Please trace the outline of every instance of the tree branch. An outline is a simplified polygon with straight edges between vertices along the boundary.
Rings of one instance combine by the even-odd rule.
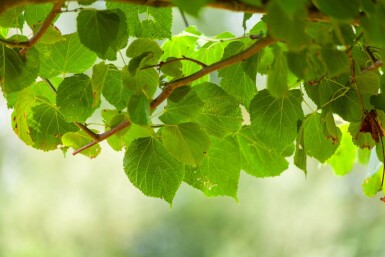
[[[155,109],[170,96],[175,89],[190,83],[210,73],[223,68],[227,67],[231,65],[245,60],[249,58],[260,51],[264,48],[278,41],[277,40],[269,36],[258,40],[250,47],[244,51],[235,55],[217,62],[208,66],[202,68],[201,70],[186,77],[167,83],[163,89],[162,93],[157,96],[151,103],[151,110]],[[83,151],[104,140],[131,125],[130,121],[124,121],[117,126],[99,135],[97,139],[86,145],[74,151],[73,156]]]
[[[266,13],[266,5],[258,6],[258,7],[253,5],[244,3],[237,0],[214,0],[206,5],[206,7],[221,9],[238,12],[255,13]],[[52,3],[56,3],[59,1],[57,0],[0,0],[0,13],[12,7],[22,5],[33,4],[46,3],[50,2]],[[174,7],[171,0],[109,0],[111,1],[125,3],[150,6],[153,7]],[[312,6],[313,7],[308,8],[308,19],[312,21],[330,22],[330,18],[322,13],[318,10]],[[77,1],[75,0],[68,0],[71,1]]]

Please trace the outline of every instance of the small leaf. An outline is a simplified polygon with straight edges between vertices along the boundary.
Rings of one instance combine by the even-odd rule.
[[[163,51],[158,44],[153,40],[144,38],[140,38],[135,40],[131,43],[127,49],[126,53],[127,57],[132,58],[138,57],[144,53],[148,53],[151,52],[153,57],[149,65],[153,65],[157,63],[162,55]]]
[[[81,131],[79,132],[69,132],[63,135],[62,140],[64,146],[68,147],[72,147],[73,149],[77,149],[93,141],[85,132]],[[94,158],[98,156],[101,151],[101,148],[99,144],[95,145],[79,153],[83,155],[84,155],[90,158]]]
[[[14,7],[6,9],[5,11],[1,13],[0,18],[0,27],[9,28],[17,28],[22,29],[24,22],[24,18],[22,14],[23,10],[24,12],[24,7],[18,6],[19,7]]]
[[[91,81],[93,96],[93,107],[96,107],[100,105],[100,99],[104,86],[106,77],[107,77],[109,66],[107,65],[103,62],[100,63],[95,65],[94,64],[93,69]]]
[[[186,167],[185,182],[198,189],[208,196],[229,196],[237,199],[238,184],[240,173],[240,161],[239,150],[237,145],[233,138],[227,137],[222,139],[218,138],[212,138],[212,145],[201,165],[196,168]]]
[[[196,123],[182,123],[184,124],[173,125],[169,125],[165,127],[162,131],[162,141],[165,148],[174,158],[183,163],[194,167],[199,166],[203,159],[206,155],[208,151],[210,144],[210,140],[207,132],[203,129]]]
[[[139,189],[146,195],[161,198],[165,200],[171,204],[176,192],[178,189],[184,177],[184,166],[169,155],[160,142],[155,139],[146,137],[134,140],[126,151],[123,164],[125,172],[133,185]]]
[[[128,111],[131,121],[136,124],[141,125],[147,126],[151,124],[150,113],[151,115],[150,104],[148,98],[143,94],[138,94],[140,95],[135,95],[131,96],[131,97],[128,104]]]
[[[94,110],[93,105],[93,98],[92,87],[90,79],[87,75],[81,74],[77,74],[73,76],[65,78],[58,88],[57,93],[57,105],[67,121],[85,122],[87,118],[91,116]]]

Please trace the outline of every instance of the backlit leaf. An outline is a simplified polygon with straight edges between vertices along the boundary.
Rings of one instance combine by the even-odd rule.
[[[123,164],[125,171],[132,184],[142,191],[146,195],[161,198],[165,200],[171,204],[176,192],[180,185],[184,177],[184,166],[171,157],[160,142],[153,138],[141,138],[133,141],[126,151]]]

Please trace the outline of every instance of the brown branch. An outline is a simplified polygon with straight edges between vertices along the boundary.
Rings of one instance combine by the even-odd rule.
[[[221,9],[238,12],[255,13],[259,13],[263,14],[266,13],[266,5],[258,6],[258,7],[253,5],[244,3],[238,0],[214,0],[206,5],[206,7]],[[57,3],[57,1],[53,0],[0,0],[0,13],[12,7],[22,5],[44,3]],[[141,5],[149,6],[154,7],[174,7],[171,0],[112,0],[110,1],[125,3]],[[320,22],[330,22],[330,18],[326,15],[322,13],[317,9],[313,7],[308,8],[308,20]],[[356,20],[351,23],[357,24],[359,20]],[[75,0],[68,0],[71,1],[77,1]]]
[[[227,67],[231,65],[245,60],[249,58],[267,46],[277,42],[277,40],[269,36],[268,36],[257,41],[250,47],[244,51],[235,55],[217,62],[208,66],[202,68],[201,70],[186,77],[167,83],[163,89],[162,93],[157,96],[151,103],[151,110],[155,109],[164,101],[168,98],[175,89],[182,86],[190,83],[210,73],[223,68]],[[130,121],[124,121],[117,126],[99,135],[97,139],[86,145],[74,151],[73,156],[83,151],[104,140],[122,130],[130,125]]]
[[[182,61],[187,60],[185,61],[190,61],[199,65],[203,67],[207,67],[208,66],[204,63],[194,59],[187,57],[183,56],[182,58],[176,58],[165,61],[163,61],[158,64],[153,65],[144,67],[139,70],[143,70],[151,68],[160,68],[165,65],[168,64],[178,61]]]
[[[33,37],[26,42],[26,46],[22,49],[20,50],[20,54],[23,55],[40,40],[47,30],[51,25],[53,21],[60,12],[62,6],[64,2],[65,1],[61,0],[56,2],[55,3],[52,9],[45,20],[44,21],[39,29],[33,36]]]

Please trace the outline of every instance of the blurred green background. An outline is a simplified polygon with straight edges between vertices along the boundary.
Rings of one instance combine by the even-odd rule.
[[[293,166],[280,177],[267,179],[256,179],[242,172],[239,187],[238,202],[229,198],[207,198],[200,192],[184,184],[177,193],[172,208],[163,201],[144,196],[130,184],[122,168],[123,152],[113,152],[104,143],[103,152],[98,158],[91,160],[81,156],[72,157],[69,153],[65,159],[60,151],[45,153],[26,146],[13,134],[10,123],[10,112],[6,107],[1,100],[0,156],[0,257],[39,257],[44,256],[67,257],[89,256],[98,257],[116,256],[145,257],[199,257],[221,257],[294,256],[298,257],[329,256],[340,257],[385,256],[385,205],[376,198],[368,198],[362,195],[361,184],[366,174],[366,167],[357,165],[352,173],[344,177],[335,177],[329,167],[322,167],[315,163],[310,164],[308,177]],[[195,24],[209,36],[226,30],[241,36],[242,15],[211,10],[203,12],[201,21],[189,18],[190,24]],[[61,21],[62,30],[69,32],[75,28],[70,16]],[[183,23],[178,12],[175,12],[175,32],[183,30]]]

